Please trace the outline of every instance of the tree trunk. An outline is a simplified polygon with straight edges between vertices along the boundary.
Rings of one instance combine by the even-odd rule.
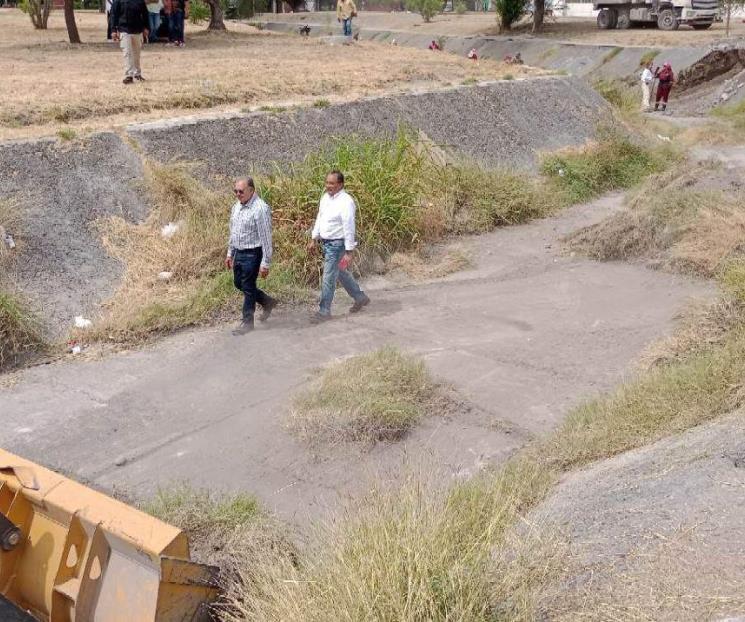
[[[534,6],[533,23],[532,32],[535,33],[542,31],[544,22],[545,6],[545,0],[534,0]]]
[[[47,29],[47,25],[52,3],[52,0],[29,0],[29,15],[35,29]]]
[[[219,0],[206,0],[210,8],[211,15],[208,30],[224,31],[226,28],[224,21],[223,11]]]
[[[730,26],[731,6],[731,2],[728,1],[726,4],[726,37],[729,37],[730,31]]]
[[[80,37],[79,35],[74,12],[74,0],[64,0],[64,13],[67,30],[70,43],[74,43],[76,44],[81,43]]]

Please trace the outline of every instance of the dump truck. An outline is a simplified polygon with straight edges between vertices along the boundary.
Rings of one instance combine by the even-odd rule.
[[[217,595],[218,568],[191,562],[187,537],[183,532],[123,503],[18,456],[0,450],[0,620],[7,622],[198,622],[210,620],[209,604]]]
[[[709,28],[718,17],[718,0],[654,0],[643,2],[628,2],[628,0],[602,0],[602,2],[594,2],[593,8],[599,11],[597,18],[597,24],[600,29],[626,29],[636,25],[656,24],[660,30],[676,30],[682,24],[690,25],[697,30],[703,30]]]

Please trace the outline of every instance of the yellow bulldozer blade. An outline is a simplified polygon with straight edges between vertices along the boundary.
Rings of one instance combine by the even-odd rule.
[[[13,454],[0,450],[0,595],[42,622],[160,622],[208,620],[207,604],[216,597],[216,568],[190,562],[187,536],[180,530],[131,507]]]

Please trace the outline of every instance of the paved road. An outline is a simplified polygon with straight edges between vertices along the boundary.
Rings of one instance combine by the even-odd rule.
[[[383,281],[367,285],[373,302],[363,314],[343,317],[321,326],[309,326],[304,313],[291,309],[277,314],[268,327],[238,339],[224,326],[180,333],[149,348],[96,361],[73,360],[26,370],[14,386],[0,390],[1,446],[109,489],[120,488],[140,497],[173,480],[256,492],[272,510],[301,521],[335,503],[338,495],[363,491],[370,476],[393,477],[402,465],[440,469],[445,477],[466,475],[485,463],[500,461],[531,438],[554,427],[573,404],[621,381],[643,346],[671,329],[671,320],[691,296],[710,296],[710,289],[702,283],[628,264],[594,262],[561,254],[560,236],[579,227],[599,220],[621,206],[616,195],[529,225],[505,229],[466,242],[476,267],[438,281],[404,287]],[[402,443],[378,446],[370,452],[338,449],[316,456],[288,435],[282,424],[292,393],[306,380],[310,370],[333,360],[390,343],[421,354],[438,377],[453,384],[468,405],[429,420]]]

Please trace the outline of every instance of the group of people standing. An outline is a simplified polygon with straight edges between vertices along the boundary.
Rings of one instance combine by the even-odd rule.
[[[651,97],[653,84],[657,79],[658,83],[655,98],[654,111],[665,111],[670,93],[675,80],[675,76],[670,63],[666,62],[660,67],[653,70],[653,63],[650,59],[645,65],[641,73],[641,79],[642,97],[641,108],[642,112],[651,112]]]
[[[253,330],[256,304],[263,308],[259,320],[267,321],[278,302],[257,286],[257,279],[268,277],[273,254],[271,208],[257,195],[253,178],[237,179],[234,185],[235,202],[232,207],[229,223],[229,239],[225,267],[232,270],[234,286],[244,294],[242,321],[232,334],[244,335]],[[356,246],[356,202],[344,189],[345,180],[342,171],[335,170],[328,173],[325,179],[325,191],[320,200],[317,214],[307,247],[308,253],[314,253],[320,244],[324,259],[319,310],[311,319],[315,324],[331,319],[331,309],[337,282],[341,283],[354,302],[350,309],[351,314],[359,312],[371,301],[361,289],[349,270]]]
[[[161,23],[161,10],[168,20],[169,45],[184,47],[184,24],[189,15],[189,0],[153,0],[147,3],[143,0],[107,0],[107,38],[119,42],[124,55],[125,73],[124,84],[131,84],[136,81],[144,81],[140,60],[142,45],[146,43],[154,43],[158,41],[158,33]]]

